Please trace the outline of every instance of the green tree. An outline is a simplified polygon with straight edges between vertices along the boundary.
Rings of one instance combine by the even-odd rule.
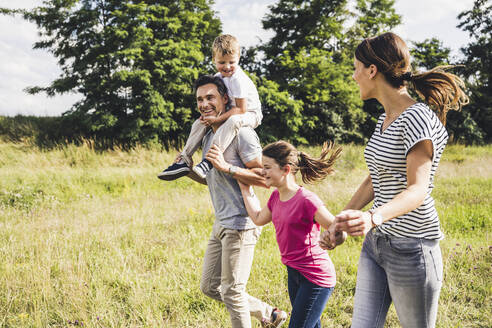
[[[289,0],[280,0],[277,4],[270,6],[270,11],[262,21],[264,29],[273,30],[274,34],[271,40],[259,47],[264,57],[264,70],[266,77],[279,85],[279,90],[288,92],[293,99],[303,103],[301,132],[302,137],[292,141],[303,143],[320,143],[328,139],[343,141],[361,140],[361,135],[357,129],[357,124],[363,120],[364,114],[360,109],[361,103],[358,97],[357,87],[351,78],[352,70],[352,61],[340,49],[344,29],[343,25],[348,16],[347,0],[328,1],[314,0],[309,1]],[[273,119],[279,121],[284,113],[279,111]]]
[[[257,87],[262,106],[264,117],[262,123],[257,129],[262,143],[269,143],[280,139],[291,140],[296,140],[300,143],[307,143],[307,141],[300,133],[300,129],[302,125],[302,101],[292,99],[288,92],[279,90],[279,85],[275,82],[271,81],[264,77],[258,77],[252,74],[250,76]]]
[[[167,147],[183,142],[184,130],[188,131],[195,103],[191,88],[192,82],[210,66],[210,47],[214,37],[220,33],[221,26],[210,7],[212,0],[170,0],[166,1],[150,0],[141,1],[121,0],[45,0],[42,5],[31,10],[1,10],[2,14],[20,14],[27,20],[33,22],[38,26],[41,39],[33,48],[46,49],[56,57],[63,73],[48,86],[39,86],[28,88],[29,93],[46,92],[49,96],[70,92],[79,92],[83,97],[66,115],[76,118],[90,136],[124,145],[132,145],[138,142],[161,142]]]
[[[359,97],[358,88],[352,78],[354,49],[363,38],[386,32],[400,23],[401,17],[395,13],[393,0],[358,0],[353,13],[348,9],[347,0],[324,1],[320,0],[281,0],[276,4],[270,7],[270,11],[263,20],[263,27],[274,32],[272,39],[259,47],[265,58],[264,72],[268,78],[278,83],[280,90],[285,90],[295,99],[303,102],[301,135],[310,143],[320,143],[328,138],[346,142],[352,141],[360,142],[372,132],[376,118],[382,112],[375,101],[363,104]],[[355,23],[348,28],[345,27],[348,20],[355,18]],[[363,106],[369,112],[369,116],[362,110]]]
[[[457,17],[460,21],[458,27],[467,32],[470,38],[470,43],[461,49],[465,57],[462,62],[463,66],[463,73],[466,78],[466,83],[469,90],[470,98],[470,103],[466,108],[474,122],[478,125],[479,130],[483,132],[483,137],[486,142],[492,142],[492,4],[486,0],[475,0],[474,4],[472,9],[463,12]]]
[[[344,42],[344,48],[347,52],[347,56],[354,56],[355,50],[357,46],[363,39],[376,36],[386,32],[390,31],[401,23],[401,16],[397,14],[394,5],[395,0],[357,0],[354,10],[351,15],[356,18],[355,22],[348,30]],[[378,117],[382,114],[384,110],[380,103],[375,99],[370,99],[363,102],[363,111],[366,115],[364,120],[359,126],[360,131],[367,140],[372,134],[376,125]]]
[[[356,18],[355,23],[349,28],[346,34],[346,43],[345,47],[349,52],[353,54],[357,45],[364,39],[369,37],[373,37],[388,31],[401,24],[401,16],[397,14],[394,5],[395,0],[357,0],[354,12],[350,15]]]
[[[436,37],[419,42],[413,42],[413,47],[411,51],[413,59],[412,65],[414,70],[419,71],[429,70],[437,66],[446,65],[451,64],[450,55],[451,49],[445,46]],[[483,133],[471,116],[469,110],[470,106],[465,106],[460,112],[452,111],[448,112],[446,127],[452,141],[466,143],[480,143],[483,138]],[[459,69],[455,69],[455,73],[459,73]],[[416,94],[410,90],[415,96],[417,98]]]
[[[440,40],[436,38],[430,38],[432,39],[427,39],[421,42],[412,42],[413,46],[410,51],[413,58],[413,62],[412,62],[414,70],[429,70],[437,66],[446,65],[450,64],[449,56],[450,56],[451,49],[444,46]]]

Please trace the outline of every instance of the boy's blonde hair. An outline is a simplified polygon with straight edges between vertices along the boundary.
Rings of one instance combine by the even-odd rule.
[[[235,54],[240,55],[240,47],[237,39],[233,36],[228,34],[224,34],[217,37],[215,39],[212,46],[212,55],[214,59],[217,54],[224,56],[225,55],[233,55]]]

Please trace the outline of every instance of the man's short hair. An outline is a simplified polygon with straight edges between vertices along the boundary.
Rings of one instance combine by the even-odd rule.
[[[233,36],[228,34],[224,34],[217,37],[215,39],[212,46],[212,56],[214,59],[216,55],[226,56],[224,55],[236,55],[234,54],[240,55],[240,48],[238,40]]]
[[[216,85],[218,91],[221,96],[227,95],[227,88],[223,81],[219,76],[207,75],[201,75],[194,83],[193,87],[195,94],[197,90],[197,89],[202,86],[208,84],[212,84]]]

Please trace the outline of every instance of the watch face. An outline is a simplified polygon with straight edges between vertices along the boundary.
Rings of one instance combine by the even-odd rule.
[[[374,213],[372,215],[372,220],[375,225],[379,225],[381,224],[383,220],[382,221],[382,216],[380,214]]]

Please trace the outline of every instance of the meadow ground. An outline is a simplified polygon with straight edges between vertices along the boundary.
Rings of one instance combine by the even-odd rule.
[[[70,145],[48,150],[42,150],[30,144],[2,142],[0,146],[0,327],[229,327],[228,314],[224,306],[205,297],[198,289],[203,256],[214,218],[207,188],[186,178],[166,183],[157,179],[155,175],[173,160],[175,153],[140,147],[128,152],[116,151],[96,152],[89,142],[81,146]],[[441,243],[445,271],[438,316],[438,327],[491,327],[492,259],[491,223],[492,219],[492,145],[481,147],[448,146],[438,170],[433,193],[446,237]],[[251,294],[290,311],[286,282],[286,271],[279,258],[273,227],[265,226],[257,246],[248,290]],[[338,285],[323,314],[323,327],[349,327],[358,259],[362,238],[349,238],[346,243],[330,253],[337,269]],[[346,145],[337,166],[337,173],[320,184],[308,187],[319,195],[333,213],[339,212],[367,173],[362,156],[363,147]],[[391,308],[386,327],[399,327],[395,311]],[[270,191],[257,189],[264,205]],[[320,148],[308,148],[315,154]]]

